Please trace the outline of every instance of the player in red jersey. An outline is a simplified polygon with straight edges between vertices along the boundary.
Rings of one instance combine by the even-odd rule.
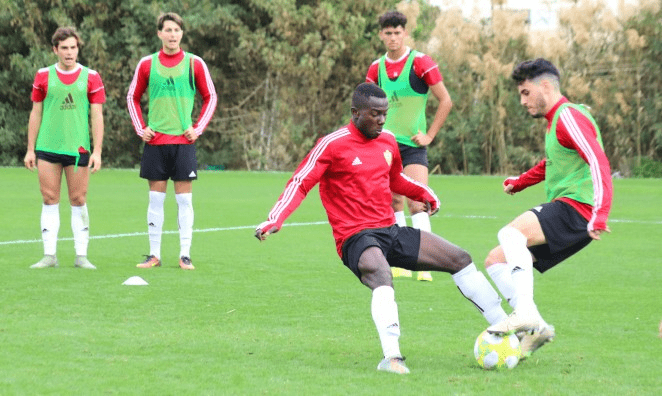
[[[450,273],[462,294],[475,304],[491,325],[507,317],[500,304],[499,296],[481,272],[477,271],[469,254],[459,247],[434,234],[409,227],[397,227],[391,204],[391,190],[424,204],[429,215],[438,211],[439,201],[430,188],[405,176],[395,136],[383,128],[389,104],[384,91],[374,84],[364,83],[357,87],[352,98],[351,123],[320,139],[296,170],[269,214],[268,219],[257,227],[255,236],[261,241],[279,230],[288,216],[295,210],[313,187],[318,183],[321,200],[326,210],[336,243],[337,251],[343,262],[372,292],[371,313],[381,341],[384,357],[377,369],[402,374],[409,373],[399,349],[400,327],[392,280],[391,265],[418,271],[441,271]]]
[[[545,159],[528,171],[518,177],[507,178],[503,184],[504,193],[513,194],[544,180],[548,202],[523,213],[498,232],[498,239],[500,244],[489,253],[485,263],[487,271],[515,311],[506,320],[487,329],[493,333],[519,333],[523,354],[525,358],[555,337],[555,328],[544,321],[533,300],[533,268],[542,273],[578,252],[594,240],[599,240],[602,232],[609,232],[607,222],[612,200],[612,186],[610,165],[603,149],[599,128],[586,108],[570,103],[560,92],[560,75],[554,64],[540,57],[533,61],[522,62],[513,70],[512,77],[517,84],[522,104],[533,117],[545,117],[548,121],[545,145]]]
[[[424,184],[428,184],[428,167],[427,148],[443,125],[452,107],[452,102],[437,64],[427,55],[411,49],[403,43],[408,33],[405,29],[407,18],[400,12],[392,11],[384,14],[379,18],[380,29],[379,36],[387,49],[387,53],[372,63],[367,72],[366,81],[379,85],[388,94],[390,110],[385,128],[393,132],[396,137],[403,163],[404,173],[415,180]],[[419,202],[407,200],[413,227],[430,232],[431,228],[430,220],[424,206]],[[392,206],[394,210],[397,224],[401,226],[407,226],[404,211],[404,197],[394,193]],[[428,128],[426,118],[427,99],[430,92],[438,99],[439,103],[432,123]],[[411,271],[393,267],[394,276],[412,277]],[[432,281],[430,272],[418,272],[417,280]]]
[[[187,270],[194,270],[190,255],[194,215],[192,203],[192,181],[197,179],[197,162],[194,143],[203,132],[213,116],[217,101],[214,85],[205,62],[199,57],[183,51],[180,46],[183,35],[183,19],[175,13],[164,13],[157,20],[158,35],[162,43],[162,48],[159,52],[142,58],[137,67],[127,97],[128,109],[136,132],[145,143],[141,164],[140,176],[148,180],[150,193],[147,218],[150,246],[150,253],[137,267],[144,268],[161,266],[161,241],[165,199],[168,179],[173,179],[178,209],[178,220],[180,235],[180,268]],[[140,105],[141,96],[149,89],[149,123],[144,122]],[[200,93],[203,107],[197,120],[194,124],[191,117],[196,91]]]
[[[41,218],[42,237],[44,246],[44,257],[30,268],[57,267],[56,248],[60,224],[59,203],[63,170],[66,177],[69,199],[71,206],[71,223],[76,254],[75,267],[90,269],[97,268],[86,259],[89,240],[89,219],[86,201],[90,170],[93,174],[100,169],[104,129],[102,107],[105,100],[105,92],[102,80],[98,73],[76,62],[81,41],[75,29],[69,26],[57,29],[52,38],[53,51],[59,60],[55,65],[37,70],[32,91],[33,107],[30,116],[28,128],[28,143],[24,163],[29,170],[38,169],[40,188],[43,199]],[[90,124],[95,148],[90,154]]]

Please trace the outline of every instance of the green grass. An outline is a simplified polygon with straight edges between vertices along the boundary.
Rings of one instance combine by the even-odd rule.
[[[464,300],[447,274],[437,274],[433,283],[397,279],[395,284],[402,328],[401,347],[413,374],[403,377],[375,371],[382,354],[370,314],[370,293],[340,262],[317,194],[314,190],[290,219],[282,231],[261,244],[252,236],[254,226],[264,220],[290,175],[281,173],[203,172],[194,186],[195,228],[192,251],[196,271],[184,272],[177,267],[179,249],[175,201],[169,186],[162,254],[165,267],[141,271],[134,267],[148,251],[146,229],[147,183],[130,170],[103,170],[91,178],[88,200],[92,236],[88,255],[98,271],[75,270],[66,191],[62,195],[58,269],[29,270],[43,253],[39,231],[41,201],[36,175],[24,169],[0,168],[3,185],[0,216],[0,265],[4,272],[0,284],[0,395],[73,394],[137,395],[272,394],[321,395],[433,394],[654,395],[662,390],[662,344],[657,330],[662,314],[661,291],[662,185],[659,180],[615,180],[615,195],[610,225],[613,232],[543,276],[536,274],[536,300],[547,321],[556,325],[557,339],[510,372],[481,371],[472,356],[473,340],[488,325],[469,302]],[[479,268],[496,241],[497,230],[521,212],[543,201],[542,187],[538,185],[513,197],[501,193],[501,177],[432,176],[430,183],[442,200],[442,211],[431,220],[434,231],[469,250]],[[133,275],[140,275],[151,284],[144,287],[120,285]]]

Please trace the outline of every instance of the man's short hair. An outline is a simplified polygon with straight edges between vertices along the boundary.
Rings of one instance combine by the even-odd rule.
[[[351,106],[356,109],[360,109],[367,108],[370,97],[383,98],[387,98],[387,96],[383,89],[377,85],[372,83],[365,83],[365,82],[358,85],[353,93]]]
[[[405,15],[397,11],[389,11],[382,15],[379,19],[379,24],[381,29],[387,28],[389,27],[396,28],[399,26],[406,27],[407,19]]]
[[[518,85],[527,80],[532,80],[545,74],[553,75],[558,80],[560,80],[560,74],[557,68],[549,61],[542,58],[522,62],[516,66],[512,73],[511,77]]]
[[[171,21],[175,23],[183,30],[184,28],[183,23],[183,19],[178,14],[171,12],[165,12],[167,13],[162,13],[157,19],[157,27],[159,31],[161,31],[166,20],[167,21]]]
[[[71,37],[76,38],[78,47],[83,44],[79,36],[74,27],[59,27],[56,31],[52,37],[51,42],[56,49],[59,45],[59,43]]]

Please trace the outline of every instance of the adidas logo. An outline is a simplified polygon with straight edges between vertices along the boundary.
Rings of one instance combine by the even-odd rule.
[[[60,110],[71,110],[76,108],[73,97],[72,97],[71,93],[68,93],[61,105]]]
[[[192,171],[189,175],[188,177],[193,178],[191,177],[196,177],[196,175],[195,171]]]
[[[81,230],[85,232],[88,231],[89,231],[89,227],[85,227]]]
[[[386,329],[390,328],[399,328],[399,324],[397,322],[392,324],[386,327],[388,328]]]
[[[537,206],[532,209],[536,210],[537,212],[541,212],[543,207],[541,206]]]
[[[44,228],[42,231],[42,233],[48,232],[48,229]]]
[[[150,227],[155,227],[155,224],[152,222],[151,222],[147,225]]]
[[[170,90],[174,90],[175,88],[175,84],[174,80],[172,76],[169,76],[167,80],[162,83],[161,86],[162,88]]]
[[[352,165],[355,166],[362,165],[362,164],[361,160],[357,157],[353,160]]]
[[[512,269],[511,274],[517,273],[515,272],[523,271],[522,267],[516,266]]]

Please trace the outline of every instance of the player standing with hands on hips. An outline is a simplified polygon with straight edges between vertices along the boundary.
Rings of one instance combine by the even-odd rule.
[[[105,90],[100,76],[97,72],[77,63],[81,40],[73,27],[62,27],[57,29],[52,38],[53,51],[58,58],[57,64],[37,70],[32,90],[33,107],[29,117],[27,150],[24,161],[26,167],[32,171],[37,167],[43,203],[41,215],[41,223],[44,257],[30,268],[59,267],[56,255],[57,238],[60,226],[59,205],[63,170],[66,177],[69,199],[71,206],[71,224],[76,255],[73,266],[88,269],[97,269],[87,258],[89,235],[89,218],[86,200],[90,171],[94,173],[101,168],[101,156],[104,131],[102,107],[105,100]],[[95,148],[90,154],[90,123]]]
[[[533,268],[543,273],[581,250],[593,240],[600,240],[601,233],[608,232],[607,222],[612,200],[612,184],[610,166],[604,151],[599,128],[585,107],[571,103],[560,93],[560,74],[554,65],[543,58],[520,63],[511,74],[518,86],[521,103],[534,118],[545,117],[548,123],[545,138],[545,158],[530,170],[519,176],[506,179],[503,184],[505,193],[513,194],[544,180],[547,202],[520,215],[498,232],[499,245],[490,252],[485,263],[487,271],[503,295],[515,310],[505,321],[487,328],[488,332],[497,334],[517,333],[521,340],[522,352],[525,358],[555,337],[555,329],[543,320],[533,299]]]
[[[180,46],[183,35],[183,19],[175,13],[160,14],[157,20],[157,34],[162,43],[162,50],[141,59],[137,66],[127,97],[128,107],[134,128],[145,144],[141,164],[140,177],[149,180],[149,202],[147,218],[150,248],[150,254],[136,266],[142,269],[161,266],[161,241],[164,218],[164,205],[168,178],[173,180],[178,209],[178,219],[180,238],[180,267],[185,270],[194,270],[190,255],[194,216],[192,201],[192,181],[197,179],[197,161],[194,143],[209,123],[215,110],[217,99],[215,88],[205,62],[199,57],[182,50]],[[191,119],[196,91],[203,97],[202,110],[197,120],[194,124]],[[145,91],[149,91],[149,123],[144,122],[140,105],[140,100]]]
[[[388,95],[389,107],[389,115],[384,128],[394,133],[402,159],[405,175],[427,185],[428,181],[428,169],[427,148],[443,125],[452,107],[451,98],[443,82],[443,78],[436,63],[429,56],[405,46],[404,41],[407,35],[405,27],[408,18],[400,12],[392,11],[384,14],[379,18],[380,30],[379,35],[387,50],[386,54],[372,63],[366,75],[366,82],[378,84]],[[423,204],[412,200],[407,200],[413,227],[431,233],[430,219]],[[404,207],[405,197],[393,192],[392,205],[397,223],[401,227],[406,226]],[[428,129],[426,118],[427,102],[429,91],[438,99],[439,104],[432,123]],[[393,268],[394,276],[412,277],[411,272],[400,268]],[[418,280],[431,281],[432,277],[429,272],[420,272],[417,276]]]
[[[401,374],[409,373],[399,348],[400,328],[391,272],[391,265],[417,271],[441,271],[450,273],[461,293],[474,304],[491,324],[498,323],[506,318],[497,293],[481,272],[477,271],[469,254],[457,246],[434,234],[414,228],[397,226],[391,204],[391,190],[422,203],[431,215],[439,209],[439,201],[430,188],[403,176],[401,159],[395,137],[383,128],[389,106],[385,92],[375,84],[363,83],[355,89],[351,104],[351,123],[321,138],[298,167],[265,221],[257,227],[255,236],[261,241],[279,230],[288,216],[295,210],[313,187],[319,182],[319,193],[335,238],[337,251],[343,262],[372,292],[371,313],[380,338],[384,357],[376,369]]]

